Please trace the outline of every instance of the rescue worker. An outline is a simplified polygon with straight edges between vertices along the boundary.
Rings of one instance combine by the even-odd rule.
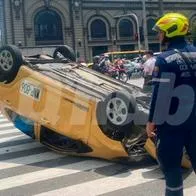
[[[196,77],[196,48],[185,41],[185,36],[187,35],[189,27],[189,21],[185,16],[179,13],[167,13],[157,21],[153,29],[157,31],[161,43],[167,45],[167,49],[157,57],[153,74],[153,91],[148,122],[146,126],[147,135],[152,138],[155,137],[157,146],[157,154],[158,160],[165,177],[166,185],[165,196],[183,196],[183,180],[181,170],[181,163],[183,152],[183,148],[185,147],[188,154],[194,170],[196,173]]]

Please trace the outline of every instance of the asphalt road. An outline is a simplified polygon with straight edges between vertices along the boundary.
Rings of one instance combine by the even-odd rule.
[[[163,195],[164,184],[163,175],[155,162],[150,158],[140,162],[134,162],[127,165],[120,164],[92,158],[86,158],[67,156],[61,155],[51,151],[44,146],[34,141],[14,128],[13,125],[0,114],[0,196],[28,196],[32,195],[47,196],[62,195],[69,196],[93,196],[97,195],[110,196],[159,196]],[[196,196],[196,179],[194,174],[188,170],[184,170],[185,186],[185,196]]]
[[[144,79],[142,78],[135,78],[128,80],[128,83],[138,86],[141,88],[143,87]]]

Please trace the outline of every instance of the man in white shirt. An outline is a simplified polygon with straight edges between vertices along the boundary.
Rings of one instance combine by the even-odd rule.
[[[152,79],[152,76],[155,65],[155,62],[156,60],[153,55],[153,51],[148,50],[150,51],[145,52],[146,59],[147,59],[143,65],[144,71],[143,69],[144,75],[144,82],[143,89],[146,90],[151,90],[151,88],[149,84],[149,83]]]

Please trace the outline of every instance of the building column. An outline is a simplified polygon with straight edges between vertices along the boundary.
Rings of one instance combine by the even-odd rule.
[[[12,44],[14,44],[20,46],[24,46],[26,44],[24,32],[24,19],[23,8],[24,0],[12,0],[14,1],[9,1],[11,5],[10,4],[11,13],[12,19],[11,17],[12,23],[12,31],[13,37]]]
[[[82,7],[82,1],[80,0],[72,0],[72,9],[73,25],[74,30],[75,34],[74,39],[74,48],[77,55],[78,53],[78,60],[86,60],[85,43],[84,37],[83,24]]]

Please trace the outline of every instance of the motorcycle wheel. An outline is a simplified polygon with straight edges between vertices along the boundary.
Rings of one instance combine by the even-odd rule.
[[[119,75],[119,80],[120,80],[126,83],[128,81],[129,77],[129,75],[127,73],[123,72],[122,71]]]

